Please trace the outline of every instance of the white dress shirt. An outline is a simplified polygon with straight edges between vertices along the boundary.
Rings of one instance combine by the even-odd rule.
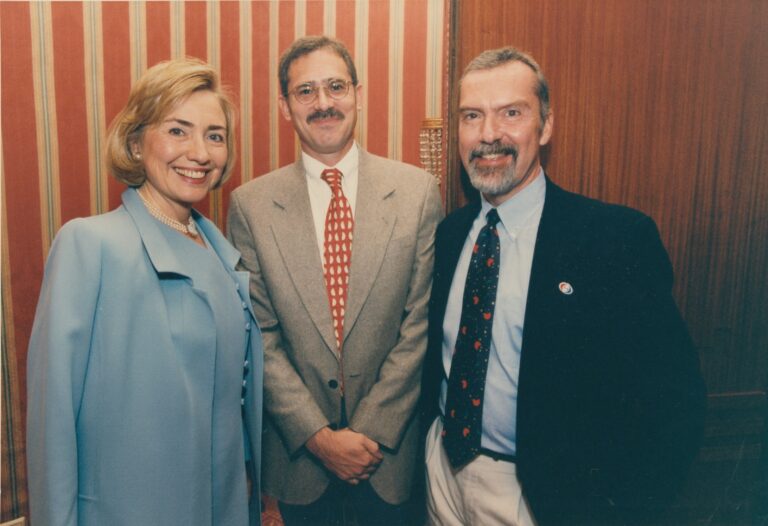
[[[526,303],[535,243],[545,197],[546,185],[542,169],[533,180],[518,193],[497,207],[501,221],[497,226],[500,236],[500,259],[499,278],[483,405],[481,447],[500,453],[512,455],[516,454],[516,410],[520,359]],[[471,256],[471,250],[480,231],[486,223],[486,214],[493,207],[482,197],[481,211],[473,223],[464,244],[451,285],[443,326],[443,340],[442,351],[444,370],[449,374],[461,316],[464,289]],[[447,393],[447,381],[441,385],[440,408],[444,412]]]
[[[355,211],[358,177],[359,151],[356,143],[335,167],[326,166],[321,162],[305,153],[301,153],[306,175],[310,202],[321,261],[324,261],[324,250],[325,224],[327,212],[332,196],[331,187],[321,177],[323,171],[328,168],[336,168],[342,173],[342,190],[349,203],[354,217]]]

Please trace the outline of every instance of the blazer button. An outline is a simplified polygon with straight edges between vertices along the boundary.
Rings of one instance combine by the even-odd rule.
[[[338,383],[337,380],[333,379],[332,379],[328,381],[328,385],[331,389],[335,389],[338,387]]]

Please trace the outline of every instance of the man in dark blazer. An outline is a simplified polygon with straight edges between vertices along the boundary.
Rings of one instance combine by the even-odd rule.
[[[680,487],[699,446],[706,397],[696,352],[671,294],[673,271],[653,220],[638,211],[589,199],[563,190],[546,177],[540,164],[540,148],[550,140],[553,123],[546,81],[536,61],[512,47],[483,52],[467,66],[460,84],[459,145],[462,161],[481,199],[449,215],[439,226],[435,246],[435,270],[430,305],[429,341],[422,400],[430,427],[426,443],[428,513],[433,524],[569,524],[653,523]]]
[[[293,125],[301,143],[301,154],[297,162],[257,178],[233,191],[229,215],[229,236],[242,253],[242,266],[251,272],[250,293],[264,339],[265,412],[262,473],[264,490],[277,499],[286,525],[361,524],[395,525],[409,522],[408,501],[420,444],[416,412],[427,337],[427,308],[433,265],[434,232],[443,212],[436,179],[418,168],[370,154],[357,145],[353,135],[362,95],[352,58],[340,42],[323,36],[298,39],[283,55],[279,65],[281,114]]]

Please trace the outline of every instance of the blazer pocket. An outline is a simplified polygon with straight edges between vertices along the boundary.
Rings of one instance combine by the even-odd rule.
[[[400,237],[392,239],[388,244],[385,255],[385,259],[392,259],[399,260],[407,257],[411,257],[415,249],[415,237],[411,236],[400,236]]]

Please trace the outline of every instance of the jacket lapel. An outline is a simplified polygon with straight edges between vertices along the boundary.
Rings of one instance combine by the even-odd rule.
[[[194,217],[207,239],[213,249],[223,263],[227,271],[230,275],[237,285],[237,292],[255,322],[255,315],[249,295],[249,273],[246,271],[239,271],[235,270],[237,264],[240,258],[240,252],[231,245],[213,223],[193,209]]]
[[[450,290],[460,255],[473,222],[480,210],[480,202],[477,200],[450,215],[439,225],[435,245],[435,264],[429,308],[428,344],[427,357],[425,364],[424,380],[425,406],[430,415],[437,414],[440,383],[446,376],[442,359],[443,324]],[[466,279],[465,275],[458,279]]]
[[[193,278],[187,270],[189,263],[181,260],[169,244],[164,234],[147,211],[135,189],[129,188],[122,195],[123,204],[136,225],[149,258],[157,274],[175,274],[189,279],[194,290],[198,290],[195,286]],[[222,261],[227,271],[231,275],[238,285],[238,293],[255,321],[255,316],[248,293],[249,276],[247,272],[235,271],[235,267],[240,257],[240,253],[228,242],[213,223],[193,209],[192,213],[195,220],[211,245],[213,249]]]
[[[128,188],[121,196],[124,206],[136,225],[149,258],[157,274],[170,273],[179,275],[192,279],[186,269],[187,265],[179,258],[177,253],[171,248],[158,224],[145,208],[135,188]]]
[[[463,248],[472,225],[480,211],[480,200],[474,202],[461,212],[457,219],[457,223],[451,232],[446,233],[445,248],[444,257],[441,263],[441,273],[445,270],[452,271],[446,273],[451,280],[446,284],[449,288],[453,279],[453,274],[455,270]]]
[[[300,160],[295,163],[293,170],[285,174],[283,185],[276,190],[273,200],[274,209],[271,214],[264,214],[264,217],[270,217],[273,234],[287,271],[304,306],[317,328],[328,348],[336,354],[337,350],[324,279],[322,262],[319,253],[303,164]]]
[[[564,299],[558,288],[560,282],[570,282],[573,277],[571,260],[575,253],[579,251],[579,236],[576,232],[576,227],[569,212],[570,204],[566,193],[547,178],[546,196],[537,236],[532,265],[524,325],[524,335],[522,347],[523,362],[540,351],[532,350],[539,347],[551,336],[549,324],[554,322],[556,301]]]
[[[435,267],[433,286],[433,295],[434,299],[432,307],[439,316],[433,319],[442,320],[445,310],[450,289],[458,262],[467,237],[473,223],[480,211],[480,201],[477,200],[460,210],[450,223],[445,223],[440,230],[438,240],[436,244]],[[460,278],[465,279],[465,275]]]
[[[358,183],[349,285],[344,325],[344,336],[348,335],[370,293],[381,266],[390,241],[397,217],[395,188],[389,181],[385,174],[380,172],[371,156],[361,149],[358,174]]]

